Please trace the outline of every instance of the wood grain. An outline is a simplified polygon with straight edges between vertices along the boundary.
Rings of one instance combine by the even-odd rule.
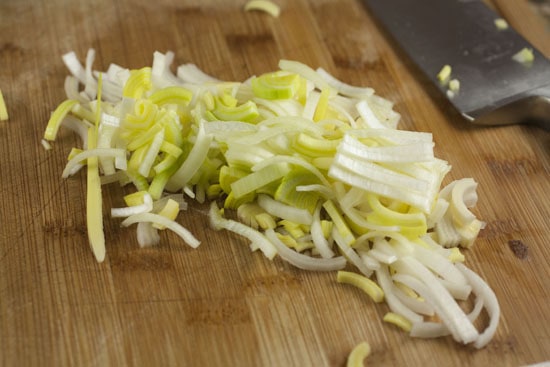
[[[122,0],[118,1],[6,0],[0,2],[0,83],[10,114],[10,121],[0,122],[0,171],[2,175],[0,210],[0,366],[343,366],[352,347],[366,339],[372,346],[370,366],[516,366],[550,360],[549,304],[550,254],[550,133],[531,127],[474,128],[466,123],[391,43],[359,0],[281,0],[282,14],[277,20],[258,12],[243,13],[243,1]],[[243,80],[252,75],[276,69],[279,58],[297,59],[314,67],[321,66],[351,84],[373,86],[380,95],[394,101],[403,118],[401,128],[433,132],[438,156],[454,166],[448,178],[474,177],[479,183],[480,200],[476,212],[488,224],[473,249],[466,252],[467,264],[489,282],[500,301],[503,315],[494,341],[482,351],[458,345],[449,338],[419,341],[380,321],[388,307],[375,304],[357,290],[336,283],[334,274],[308,273],[250,251],[243,239],[209,229],[205,206],[193,205],[181,221],[204,242],[197,250],[189,249],[171,234],[164,234],[160,247],[139,250],[133,229],[120,229],[117,221],[106,219],[107,260],[97,265],[87,245],[84,214],[85,176],[64,180],[60,177],[69,149],[78,143],[73,134],[62,132],[52,151],[45,152],[39,143],[49,114],[64,97],[63,84],[66,71],[59,56],[73,49],[82,59],[90,46],[97,50],[96,68],[102,70],[111,62],[134,68],[151,64],[153,51],[175,50],[177,63],[194,62],[207,72],[226,80]],[[495,8],[546,54],[550,54],[550,35],[528,10],[524,1],[494,0]],[[104,190],[104,211],[121,204],[121,189],[110,186]],[[517,257],[507,242],[517,239],[527,247],[526,257]]]

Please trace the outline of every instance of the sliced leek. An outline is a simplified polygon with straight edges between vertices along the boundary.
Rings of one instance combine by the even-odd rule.
[[[190,64],[178,66],[176,76],[169,70],[175,54],[154,52],[152,66],[131,70],[112,64],[104,74],[92,70],[95,50],[88,51],[84,67],[72,52],[62,56],[71,74],[64,85],[68,98],[51,113],[41,144],[50,149],[60,127],[74,131],[82,141],[72,152],[61,177],[70,177],[86,166],[87,178],[87,227],[90,245],[98,262],[105,259],[101,191],[101,184],[117,183],[123,186],[125,206],[111,209],[112,216],[122,218],[122,226],[135,225],[139,247],[157,245],[161,240],[160,230],[170,229],[194,249],[201,242],[177,220],[187,207],[184,196],[201,203],[210,200],[209,221],[214,230],[225,230],[248,239],[251,251],[260,250],[267,259],[279,258],[298,268],[319,271],[338,271],[337,281],[359,287],[377,302],[386,301],[390,310],[383,319],[418,337],[451,335],[459,342],[484,347],[494,335],[500,312],[494,292],[475,274],[463,266],[464,256],[457,247],[471,247],[484,225],[472,208],[477,204],[477,183],[472,179],[459,179],[439,188],[451,166],[434,155],[434,139],[431,133],[397,130],[399,117],[392,104],[367,87],[355,87],[338,80],[320,67],[316,70],[297,61],[280,60],[279,70],[254,77],[242,83],[220,81]],[[453,94],[460,91],[448,65],[438,76]],[[473,325],[484,307],[489,315],[488,325],[480,331]],[[474,309],[466,315],[458,303],[476,297]],[[248,2],[249,9],[271,7],[270,2]],[[357,363],[368,353],[363,346],[350,363]],[[235,209],[238,220],[228,218]]]

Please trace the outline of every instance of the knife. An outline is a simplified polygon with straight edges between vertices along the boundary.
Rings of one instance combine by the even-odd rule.
[[[364,0],[368,8],[387,30],[398,44],[414,62],[444,94],[465,119],[475,124],[486,125],[501,125],[521,123],[534,123],[550,131],[550,61],[511,27],[501,29],[495,25],[495,20],[501,17],[479,0]],[[524,48],[532,49],[534,60],[526,63],[515,61],[512,57]],[[451,75],[443,81],[438,78],[439,73],[446,64],[451,67]],[[459,91],[450,91],[449,81],[453,79],[459,80]]]

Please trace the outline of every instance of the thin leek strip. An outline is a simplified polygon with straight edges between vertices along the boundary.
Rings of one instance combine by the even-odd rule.
[[[407,307],[414,312],[423,315],[429,316],[431,317],[435,315],[434,308],[430,304],[420,297],[415,293],[411,295],[402,290],[400,286],[407,287],[404,285],[396,281],[394,289],[394,295]]]
[[[266,236],[277,250],[278,254],[282,259],[299,268],[307,270],[318,271],[331,271],[343,269],[346,264],[345,258],[341,256],[328,259],[320,258],[314,258],[310,256],[299,253],[287,247],[278,237],[273,229],[269,229],[264,232]]]
[[[468,280],[473,289],[476,296],[482,300],[485,305],[486,310],[490,318],[489,324],[474,342],[474,346],[479,349],[484,347],[492,338],[497,328],[500,315],[500,308],[495,294],[493,291],[481,277],[471,270],[462,264],[457,264],[456,266]]]
[[[413,311],[403,304],[400,300],[394,293],[395,286],[392,281],[389,272],[387,265],[382,265],[379,269],[375,270],[376,280],[377,278],[378,283],[384,292],[386,302],[392,312],[402,315],[413,323],[418,322],[422,322],[424,319],[424,317]]]
[[[323,207],[331,219],[344,242],[346,246],[351,246],[355,241],[355,237],[350,229],[346,223],[343,217],[332,200],[328,200],[323,203]]]
[[[95,57],[95,49],[89,48],[86,56],[85,71],[85,87],[84,91],[86,95],[90,97],[90,99],[95,99],[97,94],[97,100],[101,99],[100,98],[100,94],[98,86],[98,82],[96,82],[92,73],[92,67]]]
[[[279,60],[279,69],[283,70],[301,75],[304,78],[314,83],[316,87],[320,90],[330,90],[330,95],[334,95],[335,92],[329,85],[315,70],[304,64],[296,61],[286,60]]]
[[[128,142],[126,149],[130,151],[134,151],[138,149],[151,142],[154,138],[156,134],[163,130],[163,126],[160,124],[153,124],[147,131],[141,132],[135,138]]]
[[[314,192],[320,195],[326,199],[334,199],[335,197],[333,192],[328,186],[320,184],[311,184],[307,185],[299,185],[295,187],[296,192]]]
[[[184,240],[184,242],[193,248],[197,248],[200,244],[200,241],[195,238],[186,228],[180,225],[180,224],[161,215],[153,213],[139,213],[131,216],[125,219],[121,224],[124,228],[132,224],[142,222],[150,222],[150,223],[166,227],[175,233]]]
[[[379,303],[384,300],[384,292],[375,282],[364,276],[356,273],[345,271],[338,271],[337,276],[337,283],[343,283],[352,285],[360,289],[371,297],[375,302]]]
[[[138,171],[143,177],[148,177],[151,169],[160,150],[160,146],[164,140],[164,130],[160,130],[154,137],[148,149],[146,154],[139,167]]]
[[[89,127],[94,126],[87,121],[83,120],[79,120],[79,119],[71,115],[67,115],[62,121],[61,126],[70,130],[74,132],[81,138],[82,142],[82,148],[87,150],[87,142],[88,138],[87,133]],[[94,120],[89,120],[92,121]]]
[[[432,299],[436,308],[436,313],[443,318],[452,333],[455,340],[465,343],[469,343],[475,341],[479,336],[479,334],[471,322],[467,318],[465,314],[460,308],[456,302],[449,293],[433,274],[415,259],[409,256],[406,256],[399,259],[393,266],[400,265],[410,274],[418,278],[424,283],[429,294],[418,293],[425,299]]]
[[[333,156],[341,141],[337,140],[321,139],[313,137],[308,134],[300,133],[297,137],[295,142],[295,146],[296,150],[300,151],[312,156],[317,157],[322,155]]]
[[[356,138],[352,137],[352,135],[346,134],[343,140],[342,149],[348,153],[353,155],[359,158],[375,162],[417,162],[430,161],[434,159],[433,149],[434,143],[417,142],[390,146],[370,147],[362,143]]]
[[[344,150],[340,150],[336,155],[334,159],[333,164],[353,171],[367,179],[383,183],[389,186],[400,188],[404,188],[411,191],[420,192],[424,192],[429,189],[429,182],[411,177],[373,163],[363,160],[358,160],[356,157],[348,155]]]
[[[147,192],[143,197],[143,203],[138,205],[128,207],[118,208],[111,208],[111,217],[128,217],[132,215],[149,212],[153,209],[153,204],[151,196]]]
[[[79,80],[75,77],[71,75],[69,75],[65,78],[64,87],[65,93],[68,99],[77,100],[81,102],[88,102],[88,99],[81,96],[79,92]]]
[[[87,185],[86,216],[88,240],[93,253],[98,262],[103,262],[105,257],[105,240],[103,228],[102,203],[101,184],[99,174],[98,157],[90,154],[87,158]],[[88,144],[92,149],[96,146],[97,134],[95,127],[88,128]],[[80,162],[83,158],[78,159],[78,155],[73,158],[73,161]]]
[[[389,312],[384,315],[383,320],[384,321],[395,325],[407,332],[410,332],[412,328],[412,323],[407,319],[401,315],[391,312]]]
[[[349,355],[346,363],[346,367],[364,367],[364,361],[370,353],[371,349],[370,345],[366,342],[361,342],[353,348]]]
[[[270,241],[260,232],[239,222],[224,218],[223,218],[215,202],[215,201],[211,203],[209,215],[211,226],[216,230],[224,229],[242,236],[246,238],[258,247],[269,260],[273,259],[277,253],[277,250],[271,241]]]
[[[183,152],[183,150],[179,147],[165,140],[164,140],[161,145],[159,150],[170,155],[171,156],[175,158],[179,157]]]
[[[70,99],[63,102],[55,109],[50,118],[47,124],[44,135],[44,139],[50,141],[54,141],[56,137],[59,128],[62,122],[65,117],[78,102],[77,100],[70,100]]]
[[[363,100],[357,103],[356,108],[364,123],[368,128],[377,129],[384,129],[389,128],[383,124],[377,117],[369,106],[367,101]]]
[[[374,91],[372,88],[366,87],[359,87],[350,85],[339,80],[330,74],[323,68],[320,67],[316,69],[317,74],[321,76],[327,83],[339,93],[343,95],[348,97],[359,98],[364,98],[373,95]]]
[[[373,192],[382,196],[401,201],[416,207],[427,213],[431,210],[433,198],[425,196],[419,193],[411,191],[404,191],[381,182],[371,180],[357,174],[349,169],[340,167],[337,165],[331,165],[328,175],[332,178],[346,183],[350,185],[364,190]]]
[[[272,215],[279,218],[289,220],[293,222],[307,225],[311,225],[313,218],[312,214],[305,209],[301,209],[288,205],[282,203],[273,199],[267,195],[259,194],[257,200],[258,204],[267,212]]]
[[[278,164],[276,165],[268,166],[260,170],[256,171],[237,180],[231,184],[231,189],[236,199],[238,199],[248,194],[256,191],[262,187],[281,179],[289,173],[289,168],[283,164]]]
[[[372,273],[372,269],[368,268],[357,253],[356,254],[355,250],[346,243],[343,237],[338,230],[337,227],[333,227],[332,232],[332,236],[338,247],[346,258],[364,275],[367,277],[370,277]]]
[[[329,96],[331,92],[331,89],[327,88],[322,90],[317,103],[313,117],[313,121],[317,122],[325,118],[328,108],[328,104]]]
[[[185,186],[197,171],[205,160],[214,136],[205,133],[204,128],[204,124],[199,124],[199,130],[194,144],[189,154],[183,163],[170,179],[166,186],[169,191],[175,191]]]
[[[330,184],[326,177],[313,165],[302,158],[298,157],[282,155],[276,155],[276,156],[265,158],[252,166],[252,171],[256,171],[260,170],[264,168],[275,164],[286,163],[299,166],[306,169],[313,174],[320,180],[322,184],[328,187],[330,186]]]
[[[316,249],[323,258],[330,258],[334,257],[334,253],[331,248],[323,232],[322,226],[320,218],[320,213],[322,206],[320,202],[316,208],[313,214],[313,220],[310,229],[311,236]]]
[[[94,149],[89,149],[78,154],[73,157],[67,164],[62,174],[62,177],[65,178],[69,177],[70,173],[74,166],[79,164],[84,160],[88,160],[92,158],[105,157],[110,157],[125,156],[125,151],[120,149],[112,148],[96,148]],[[90,145],[89,140],[90,135],[88,133],[88,145]]]
[[[198,67],[194,64],[188,63],[178,66],[176,73],[177,77],[185,82],[199,85],[212,83],[212,84],[221,82],[222,81],[212,76],[205,73]]]

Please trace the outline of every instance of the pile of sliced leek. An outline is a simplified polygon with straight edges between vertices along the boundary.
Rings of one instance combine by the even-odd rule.
[[[440,188],[450,165],[434,156],[434,144],[431,133],[397,130],[400,115],[393,110],[392,103],[376,95],[373,89],[352,86],[338,80],[321,68],[316,70],[296,61],[280,60],[279,70],[238,82],[219,81],[189,63],[171,71],[174,54],[155,52],[152,65],[133,71],[112,63],[104,73],[93,70],[94,50],[89,50],[83,66],[72,51],[62,57],[70,72],[65,81],[66,99],[54,110],[45,130],[43,146],[50,149],[60,127],[71,129],[81,137],[82,145],[71,150],[62,177],[70,177],[81,169],[87,169],[87,222],[91,248],[98,262],[105,259],[101,190],[102,186],[115,183],[126,187],[125,207],[111,209],[111,217],[122,218],[122,226],[137,225],[137,237],[140,247],[159,244],[161,231],[169,228],[194,248],[201,242],[177,221],[179,213],[187,208],[187,200],[210,203],[209,219],[213,229],[232,231],[247,239],[252,251],[260,250],[269,260],[278,257],[297,267],[317,271],[338,271],[338,281],[360,287],[377,302],[385,301],[390,310],[383,319],[406,330],[411,336],[428,338],[449,335],[459,342],[480,348],[488,343],[496,331],[500,310],[494,293],[480,277],[465,266],[459,247],[471,247],[484,224],[469,210],[477,203],[476,182],[470,178],[460,179]],[[489,323],[479,331],[473,324],[484,308],[489,316]]]

